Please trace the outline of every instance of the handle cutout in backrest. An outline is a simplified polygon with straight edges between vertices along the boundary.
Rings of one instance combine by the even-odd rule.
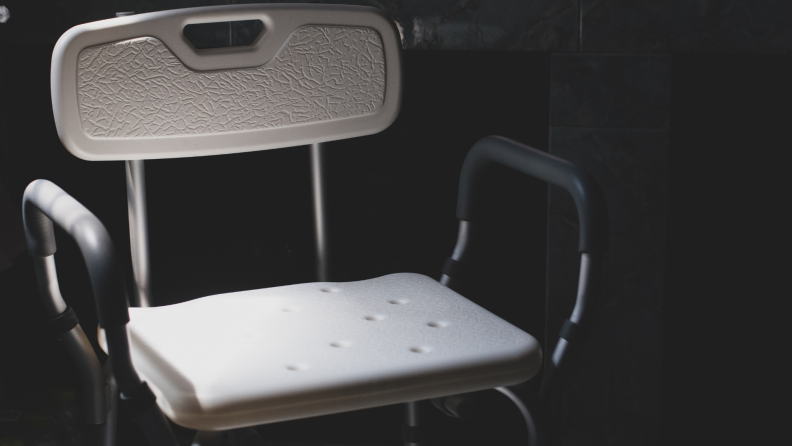
[[[264,23],[260,20],[243,20],[236,21],[201,23],[195,23],[186,25],[183,29],[183,35],[190,43],[194,48],[199,50],[206,49],[250,46],[255,44],[263,33],[264,29]]]

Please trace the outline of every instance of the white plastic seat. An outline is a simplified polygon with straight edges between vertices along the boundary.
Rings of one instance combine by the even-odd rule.
[[[129,334],[134,366],[155,392],[159,406],[170,419],[183,426],[203,430],[219,430],[373,407],[515,384],[531,379],[541,367],[541,349],[536,339],[427,276],[405,273],[356,282],[342,283],[310,283],[216,295],[164,307],[130,308]]]

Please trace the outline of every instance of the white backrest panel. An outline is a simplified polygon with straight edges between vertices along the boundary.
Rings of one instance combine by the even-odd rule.
[[[308,144],[371,134],[383,130],[396,118],[400,105],[401,89],[400,42],[394,24],[374,8],[324,5],[241,5],[187,9],[144,14],[79,25],[64,33],[53,51],[51,83],[54,115],[59,136],[69,151],[82,159],[97,160],[172,158],[252,151]],[[251,46],[195,50],[181,33],[187,23],[260,19],[265,25],[261,36]]]
[[[308,26],[295,31],[284,47],[270,63],[254,68],[204,72],[193,70],[183,65],[159,39],[147,37],[108,44],[83,50],[79,58],[77,86],[80,116],[84,131],[91,137],[120,138],[219,133],[281,127],[370,114],[380,109],[384,101],[385,67],[380,36],[370,28],[328,27]]]

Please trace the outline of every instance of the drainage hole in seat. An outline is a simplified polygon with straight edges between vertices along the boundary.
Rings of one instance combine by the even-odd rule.
[[[329,345],[335,348],[346,348],[350,346],[351,344],[350,342],[346,341],[337,341],[335,342],[331,342]]]
[[[365,316],[364,318],[369,321],[380,321],[386,318],[382,315],[367,315],[369,316]]]
[[[286,368],[291,371],[301,371],[305,370],[309,367],[308,366],[304,364],[291,364],[293,365],[288,365]]]
[[[431,347],[424,346],[421,346],[417,347],[411,347],[410,350],[411,351],[415,353],[427,353],[431,351],[432,350]]]
[[[449,323],[445,321],[434,321],[426,323],[429,327],[438,328],[442,328],[446,327],[450,324]]]
[[[324,287],[320,289],[321,292],[326,293],[336,293],[340,291],[340,289],[336,287]]]
[[[391,304],[405,304],[409,302],[409,300],[407,299],[396,299],[392,300],[387,301]]]

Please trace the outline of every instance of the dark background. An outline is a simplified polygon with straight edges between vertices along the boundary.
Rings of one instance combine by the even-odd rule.
[[[784,354],[770,343],[782,339],[781,304],[790,293],[775,285],[784,276],[788,199],[782,195],[792,95],[792,6],[782,1],[489,1],[345,1],[381,7],[404,31],[404,104],[397,122],[380,134],[327,144],[332,280],[347,281],[406,271],[437,277],[456,237],[455,202],[459,168],[469,147],[482,136],[499,134],[572,160],[591,172],[605,190],[611,222],[611,247],[604,271],[603,296],[583,363],[554,408],[553,430],[559,444],[729,444],[769,440],[784,422],[782,387],[775,384]],[[174,303],[210,294],[315,280],[308,148],[300,147],[245,154],[146,162],[154,297],[158,304]],[[83,203],[106,224],[127,264],[129,255],[123,162],[83,162],[62,148],[54,128],[49,93],[49,65],[53,43],[69,26],[113,16],[118,10],[142,12],[231,2],[198,0],[33,2],[5,0],[13,18],[0,26],[0,181],[18,210],[24,188],[33,179],[49,178]],[[469,298],[536,336],[549,354],[573,301],[577,265],[576,217],[570,200],[562,192],[504,170],[493,174],[486,245]],[[75,382],[74,368],[64,351],[46,330],[28,255],[22,254],[0,276],[0,386],[33,386]],[[266,439],[308,443],[399,444],[400,408],[395,406],[262,427]],[[504,398],[492,397],[493,410],[472,423],[436,416],[450,444],[520,444],[524,429],[516,411]],[[75,244],[58,232],[58,268],[63,296],[77,311],[89,336],[96,324],[87,277]]]

